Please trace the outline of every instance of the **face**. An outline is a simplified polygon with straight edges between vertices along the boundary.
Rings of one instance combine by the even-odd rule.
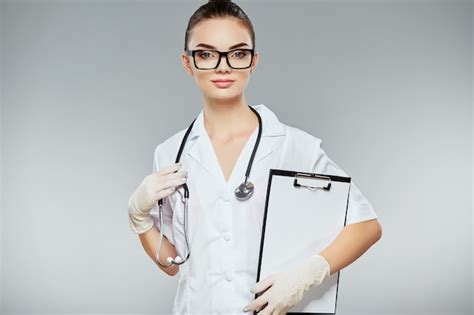
[[[243,93],[247,86],[251,75],[255,69],[258,61],[258,54],[255,50],[251,66],[246,69],[233,69],[227,63],[223,55],[217,68],[207,70],[197,69],[194,64],[193,57],[184,53],[181,56],[182,63],[186,71],[195,78],[196,83],[203,93],[205,98],[217,100],[232,99],[242,97]],[[247,44],[237,47],[244,49],[253,49],[250,32],[233,18],[215,18],[202,21],[192,29],[190,38],[188,44],[188,49],[193,50],[202,49],[207,50],[211,49],[223,52],[235,49],[230,47],[242,43]],[[215,83],[212,81],[220,79],[227,80],[234,80],[229,84]],[[209,54],[203,54],[203,58],[209,58]],[[243,54],[235,54],[235,59]],[[207,46],[199,45],[203,44]]]

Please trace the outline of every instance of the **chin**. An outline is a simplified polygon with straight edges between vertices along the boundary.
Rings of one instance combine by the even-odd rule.
[[[226,97],[235,96],[242,92],[238,90],[233,88],[219,88],[213,87],[207,91],[211,95],[216,96],[216,97],[225,95]]]
[[[222,90],[224,91],[217,91],[217,93],[213,91],[212,93],[208,94],[210,98],[212,98],[218,100],[229,100],[233,99],[238,98],[240,94],[235,92],[236,91],[228,91]]]

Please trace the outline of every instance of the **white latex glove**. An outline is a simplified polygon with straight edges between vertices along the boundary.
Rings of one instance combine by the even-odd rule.
[[[146,232],[151,229],[154,224],[153,218],[149,215],[151,210],[158,200],[166,197],[175,191],[177,186],[181,185],[186,182],[187,176],[187,171],[181,169],[181,163],[176,163],[146,176],[129,199],[128,206],[128,210],[129,224],[132,231],[137,234],[141,234]]]
[[[284,314],[293,306],[302,300],[304,293],[313,285],[320,285],[330,274],[330,267],[326,259],[322,255],[315,254],[308,259],[296,268],[286,271],[273,274],[258,282],[251,293],[259,293],[269,288],[266,292],[261,295],[249,304],[244,307],[243,312],[252,310],[260,312],[257,314]],[[260,310],[268,302],[268,304],[261,312]]]

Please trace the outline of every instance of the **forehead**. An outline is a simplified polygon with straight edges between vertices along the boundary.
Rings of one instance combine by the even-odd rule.
[[[242,42],[246,43],[251,47],[252,45],[250,32],[235,19],[231,18],[212,18],[200,22],[193,28],[189,43],[190,50],[194,48],[197,44],[202,43],[208,44],[213,46],[220,50],[227,50],[231,46]]]

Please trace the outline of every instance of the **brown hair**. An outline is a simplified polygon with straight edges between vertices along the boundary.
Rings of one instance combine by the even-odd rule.
[[[246,14],[238,5],[234,3],[230,0],[210,0],[205,4],[200,6],[193,14],[190,18],[188,24],[185,35],[184,51],[188,50],[188,42],[191,35],[192,30],[196,24],[204,20],[215,18],[220,18],[229,17],[236,18],[243,27],[247,28],[251,36],[252,44],[252,48],[255,49],[255,35],[252,23]]]

